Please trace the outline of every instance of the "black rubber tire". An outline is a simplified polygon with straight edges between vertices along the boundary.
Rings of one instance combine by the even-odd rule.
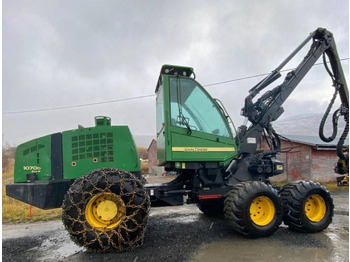
[[[110,250],[115,250],[121,252],[130,250],[143,244],[144,233],[147,225],[150,206],[150,200],[148,195],[141,182],[131,173],[125,171],[114,169],[106,168],[93,171],[82,177],[76,179],[65,196],[62,207],[63,214],[62,216],[63,224],[69,233],[71,238],[77,245],[87,247],[89,250],[98,252]],[[87,205],[97,194],[112,194],[118,197],[123,203],[125,207],[122,218],[119,219],[119,224],[112,228],[103,228],[92,225],[88,221],[86,213],[88,213]]]
[[[285,224],[289,226],[290,229],[301,232],[309,233],[313,233],[322,231],[328,227],[332,220],[334,213],[334,207],[333,200],[328,190],[323,186],[318,183],[311,181],[294,181],[286,185],[281,189],[280,193],[283,205],[284,213],[283,220]],[[320,221],[316,222],[309,220],[306,214],[305,209],[305,204],[307,199],[312,195],[316,195],[321,196],[323,200],[326,207],[326,211],[324,217]]]
[[[218,216],[222,216],[224,213],[224,199],[222,198],[220,199],[216,199],[200,200],[198,204],[197,202],[197,206],[201,212],[203,212],[205,215],[213,217]]]
[[[245,236],[250,238],[265,237],[270,235],[277,231],[282,221],[283,210],[280,198],[277,191],[270,185],[263,182],[254,181],[252,182],[244,182],[236,185],[228,194],[224,203],[224,211],[225,217],[233,227],[235,231]],[[269,199],[270,203],[273,205],[274,209],[273,217],[269,223],[263,226],[260,226],[253,222],[250,213],[250,208],[254,201],[259,197],[264,197],[265,199]]]

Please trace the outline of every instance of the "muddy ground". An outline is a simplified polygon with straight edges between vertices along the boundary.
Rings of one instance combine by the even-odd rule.
[[[282,224],[279,230],[273,235],[267,238],[259,239],[247,239],[233,232],[229,224],[222,218],[209,218],[202,214],[195,205],[188,205],[176,207],[151,208],[150,218],[145,236],[145,242],[143,246],[127,253],[107,253],[101,254],[88,252],[83,248],[78,247],[71,241],[60,220],[45,222],[14,224],[3,224],[2,237],[3,242],[2,257],[3,261],[126,261],[134,262],[139,261],[251,261],[349,261],[349,192],[337,192],[332,194],[335,204],[335,215],[332,224],[324,232],[313,234],[305,234],[292,232]]]

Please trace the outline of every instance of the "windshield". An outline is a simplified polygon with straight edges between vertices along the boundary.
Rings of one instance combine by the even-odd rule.
[[[169,78],[170,84],[171,120],[171,125],[190,129],[192,131],[194,130],[224,137],[232,137],[225,120],[220,110],[212,98],[201,88],[197,82],[192,79],[176,77]]]

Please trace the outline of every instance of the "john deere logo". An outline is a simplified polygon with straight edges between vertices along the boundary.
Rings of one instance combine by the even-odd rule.
[[[186,152],[208,152],[208,148],[191,147],[186,147],[188,148],[184,148],[183,151]]]
[[[41,167],[37,166],[23,166],[23,170],[27,171],[31,171],[33,172],[40,173],[41,171]]]

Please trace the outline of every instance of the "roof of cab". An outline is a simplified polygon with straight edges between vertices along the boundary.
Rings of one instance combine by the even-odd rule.
[[[191,67],[172,65],[170,65],[166,64],[162,66],[160,72],[160,76],[164,74],[168,75],[181,76],[185,77],[189,77],[193,74],[194,76],[194,69]],[[159,77],[156,88],[155,92],[157,93],[157,92],[159,88],[160,80],[159,82],[160,77]]]

